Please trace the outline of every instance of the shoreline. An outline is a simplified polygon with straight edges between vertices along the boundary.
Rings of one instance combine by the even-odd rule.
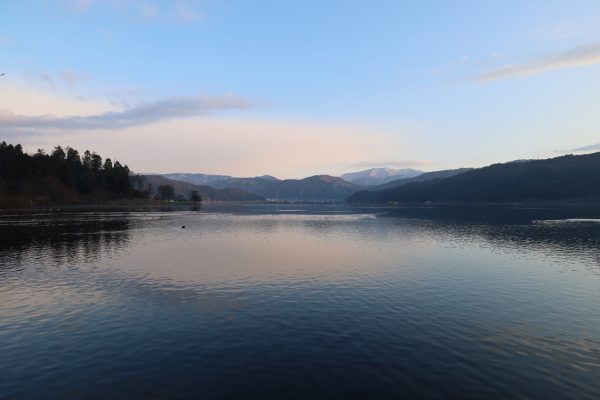
[[[98,209],[143,209],[176,208],[201,208],[205,206],[226,205],[256,205],[325,206],[357,208],[371,208],[391,210],[414,209],[459,209],[467,207],[480,208],[522,209],[577,208],[600,208],[600,200],[539,201],[517,202],[416,202],[390,203],[386,204],[380,203],[352,203],[328,201],[203,201],[199,202],[183,201],[163,201],[134,199],[132,200],[114,200],[95,202],[54,203],[32,204],[19,204],[3,205],[0,200],[0,212],[12,211],[37,210],[69,210]]]

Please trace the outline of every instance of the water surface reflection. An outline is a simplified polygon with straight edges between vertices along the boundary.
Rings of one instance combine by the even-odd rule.
[[[153,211],[17,213],[0,215],[0,305],[1,392],[10,398],[66,398],[198,398],[248,397],[253,398],[372,398],[421,397],[500,398],[513,397],[556,398],[597,398],[600,391],[600,275],[600,267],[594,260],[600,245],[600,224],[588,220],[547,223],[550,212],[517,213],[516,219],[479,217],[423,210],[302,206],[302,212],[288,212],[268,206],[223,206],[204,207],[201,211]]]

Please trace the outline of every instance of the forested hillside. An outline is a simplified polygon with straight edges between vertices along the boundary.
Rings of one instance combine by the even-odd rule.
[[[196,185],[188,182],[169,179],[161,175],[143,175],[142,183],[145,190],[152,196],[159,195],[159,187],[167,185],[173,188],[173,195],[175,199],[180,198],[189,199],[193,192],[197,193],[203,201],[258,201],[265,200],[264,198],[244,191],[240,189],[230,188],[218,189],[205,185]]]
[[[129,169],[126,165],[122,165],[118,160],[113,163],[110,158],[103,160],[100,155],[86,150],[82,156],[75,148],[56,146],[50,155],[39,149],[35,155],[30,155],[24,152],[21,145],[13,145],[2,142],[0,146],[0,201],[4,203],[34,202],[73,202],[138,197],[143,195],[140,191],[133,189],[132,180],[138,179]]]
[[[235,188],[268,199],[291,201],[330,201],[332,200],[341,201],[345,199],[351,194],[363,188],[362,186],[353,184],[340,178],[327,175],[317,175],[301,179],[289,179],[281,180],[268,176],[249,178],[230,178],[211,181],[210,186],[221,189],[228,189]]]
[[[426,201],[459,202],[503,202],[581,200],[600,199],[600,152],[586,155],[569,155],[550,159],[496,164],[466,172],[443,179],[437,179],[416,183],[411,183],[383,190],[368,192],[358,192],[349,197],[347,201],[354,203],[376,203]]]

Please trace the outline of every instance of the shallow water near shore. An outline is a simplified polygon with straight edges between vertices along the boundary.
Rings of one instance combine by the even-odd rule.
[[[491,398],[598,399],[600,392],[600,213],[590,210],[491,208],[480,209],[355,207],[328,205],[240,205],[228,204],[189,209],[62,210],[0,213],[0,398],[262,398]]]

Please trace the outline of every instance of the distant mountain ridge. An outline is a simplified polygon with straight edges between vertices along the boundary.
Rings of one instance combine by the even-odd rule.
[[[159,185],[171,185],[175,191],[175,196],[182,195],[185,199],[189,198],[192,191],[197,191],[203,201],[262,201],[266,198],[235,188],[219,189],[205,185],[198,185],[191,183],[167,178],[161,175],[148,175],[142,175],[143,183],[147,188],[149,183],[152,187],[151,195],[156,195]]]
[[[250,178],[241,178],[227,177],[210,181],[209,185],[214,188],[219,189],[225,189],[230,188],[239,189],[244,191],[267,199],[293,201],[340,201],[345,200],[348,196],[357,191],[363,189],[363,186],[357,185],[346,181],[340,178],[327,175],[317,175],[301,179],[290,179],[280,180],[271,176],[266,176]],[[182,180],[187,179],[192,180],[194,174],[167,174],[166,176],[176,176]]]
[[[463,173],[474,169],[472,168],[458,168],[460,169],[445,170],[429,172],[424,173],[414,177],[394,180],[382,185],[377,186],[368,190],[378,190],[390,188],[399,186],[410,183],[417,182],[422,182],[435,179],[442,179],[446,178]]]
[[[389,190],[408,184],[448,178],[459,174],[473,170],[473,168],[461,168],[459,169],[445,170],[429,172],[410,178],[400,179],[394,180],[385,184],[374,187],[370,187],[365,190],[356,192],[349,197],[348,201],[360,203],[378,203],[380,197],[385,196]]]
[[[410,183],[381,190],[356,192],[346,200],[352,203],[422,202],[429,201],[456,202],[513,202],[536,201],[587,200],[600,199],[600,152],[578,156],[570,155],[543,160],[531,160],[524,162],[510,162],[502,164],[495,164],[461,173],[450,177]]]
[[[145,174],[148,175],[160,175],[172,180],[188,182],[193,184],[200,185],[210,185],[214,181],[231,178],[231,176],[225,175],[219,175],[196,173],[168,173],[166,174]]]
[[[301,179],[279,179],[270,175],[240,178],[227,175],[217,175],[197,173],[176,173],[160,174],[166,178],[198,185],[207,185],[216,189],[235,188],[267,199],[291,201],[339,201],[344,200],[350,195],[367,187],[376,185],[400,178],[409,178],[421,175],[422,171],[411,169],[372,168],[368,170],[345,174],[341,178],[328,175],[317,175]]]
[[[347,181],[358,185],[371,186],[381,185],[394,180],[416,177],[424,173],[423,171],[407,168],[403,169],[381,168],[373,168],[356,172],[348,173],[341,175],[341,178]]]
[[[339,201],[343,200],[353,193],[362,189],[362,186],[356,185],[346,181],[340,178],[327,175],[316,175],[302,179],[294,179],[276,180],[262,177],[250,178],[230,178],[212,182],[211,185],[217,188],[236,188],[273,200],[300,201]]]

